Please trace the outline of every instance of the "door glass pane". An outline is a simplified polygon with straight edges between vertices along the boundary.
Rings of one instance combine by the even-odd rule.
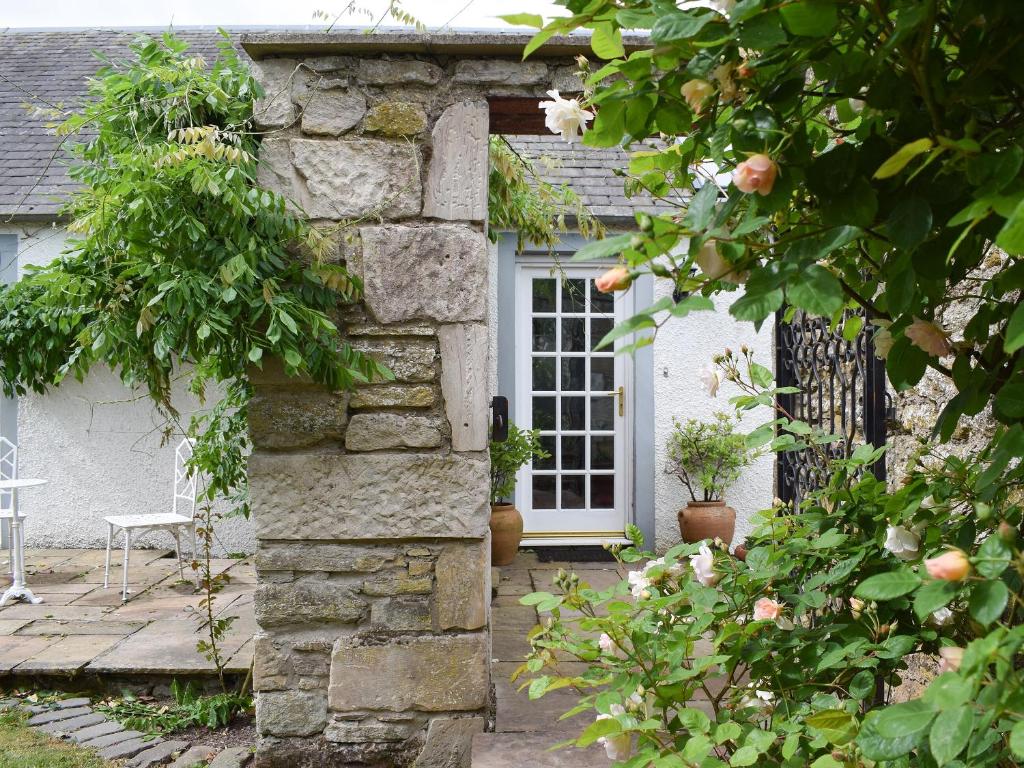
[[[609,395],[595,396],[591,398],[591,430],[606,430],[610,431],[614,428],[613,411],[613,406],[617,398]]]
[[[591,391],[611,391],[615,389],[614,382],[614,357],[593,357],[590,362],[591,371],[590,384]]]
[[[540,475],[534,474],[532,477],[532,505],[534,509],[556,509],[555,488],[555,481],[556,479],[554,475]]]
[[[562,436],[561,441],[562,450],[561,459],[561,469],[574,469],[581,470],[586,469],[585,462],[585,442],[586,438],[582,436]]]
[[[532,282],[532,306],[533,312],[551,312],[555,311],[555,294],[556,282],[554,278],[534,278]]]
[[[591,485],[591,508],[614,508],[614,475],[593,475],[590,477]]]
[[[585,332],[585,318],[565,318],[561,320],[562,328],[562,332],[561,347],[562,351],[577,352],[582,352],[586,351]]]
[[[547,470],[552,470],[556,468],[556,437],[553,435],[543,435],[539,437],[539,442],[543,450],[550,455],[546,458],[534,458],[532,465],[534,469]]]
[[[586,397],[562,397],[561,429],[566,430],[586,430],[585,411]]]
[[[562,311],[568,313],[583,313],[586,309],[586,294],[588,281],[584,279],[569,279],[563,283],[562,290]]]
[[[533,351],[539,351],[550,352],[555,351],[555,318],[534,318],[532,322],[533,324]]]
[[[613,319],[597,318],[592,318],[590,322],[591,324],[591,349],[595,349],[606,334],[612,330],[614,323]],[[602,347],[602,351],[612,351],[612,346]]]
[[[562,358],[561,363],[561,391],[583,391],[586,389],[585,384],[585,370],[586,360],[581,357],[576,358]]]
[[[548,430],[554,430],[556,425],[556,397],[533,397],[532,420],[532,426],[535,429]]]
[[[582,509],[586,508],[585,490],[586,482],[586,475],[563,475],[561,478],[561,489],[562,493],[561,506],[564,509]]]
[[[533,379],[532,386],[535,391],[556,391],[555,370],[555,365],[556,361],[554,357],[533,357]]]
[[[614,293],[603,293],[598,291],[593,281],[588,281],[590,292],[590,300],[591,312],[594,314],[614,314]]]
[[[591,469],[614,469],[614,446],[615,440],[614,436],[591,437]]]

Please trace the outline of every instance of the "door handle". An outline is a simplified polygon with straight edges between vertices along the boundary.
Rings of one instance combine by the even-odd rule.
[[[608,396],[614,397],[618,397],[618,415],[623,418],[624,414],[624,386],[619,386],[617,390],[609,393]]]

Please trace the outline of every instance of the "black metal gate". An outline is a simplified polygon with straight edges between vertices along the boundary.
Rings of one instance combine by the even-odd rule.
[[[784,312],[780,311],[776,318],[776,376],[779,387],[799,387],[800,394],[779,395],[778,406],[794,418],[841,436],[841,440],[825,446],[829,459],[848,457],[857,446],[867,442],[880,447],[886,440],[887,399],[884,362],[875,356],[872,340],[873,329],[861,313],[864,325],[854,339],[848,341],[838,332],[830,332],[828,319],[809,317],[797,309],[790,322],[784,322]],[[798,504],[806,492],[822,486],[826,479],[827,461],[811,450],[778,453],[776,462],[777,492],[782,500]],[[878,479],[885,479],[885,459],[871,467]]]

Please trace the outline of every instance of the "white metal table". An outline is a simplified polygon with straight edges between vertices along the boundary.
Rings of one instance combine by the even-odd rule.
[[[10,526],[10,534],[12,538],[14,562],[12,564],[13,582],[0,599],[0,608],[11,599],[23,599],[32,604],[38,604],[43,602],[42,598],[36,598],[25,583],[23,519],[18,512],[17,494],[19,489],[44,485],[48,482],[43,479],[22,478],[20,479],[0,480],[0,491],[8,490],[12,493],[11,506],[12,514]]]

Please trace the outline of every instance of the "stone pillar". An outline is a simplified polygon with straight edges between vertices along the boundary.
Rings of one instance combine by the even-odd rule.
[[[365,283],[363,304],[342,310],[350,343],[385,363],[395,374],[394,381],[363,386],[350,394],[330,393],[308,382],[289,380],[273,364],[253,374],[257,392],[251,421],[254,450],[249,467],[253,511],[258,539],[255,672],[259,742],[257,765],[264,768],[345,765],[457,768],[467,765],[470,740],[485,727],[490,690],[488,621],[489,575],[487,422],[487,249],[486,245],[487,103],[465,98],[437,104],[443,69],[433,62],[320,57],[312,60],[270,59],[258,64],[268,95],[258,106],[260,121],[273,132],[263,141],[261,179],[316,219],[337,222],[360,217],[343,256]]]

